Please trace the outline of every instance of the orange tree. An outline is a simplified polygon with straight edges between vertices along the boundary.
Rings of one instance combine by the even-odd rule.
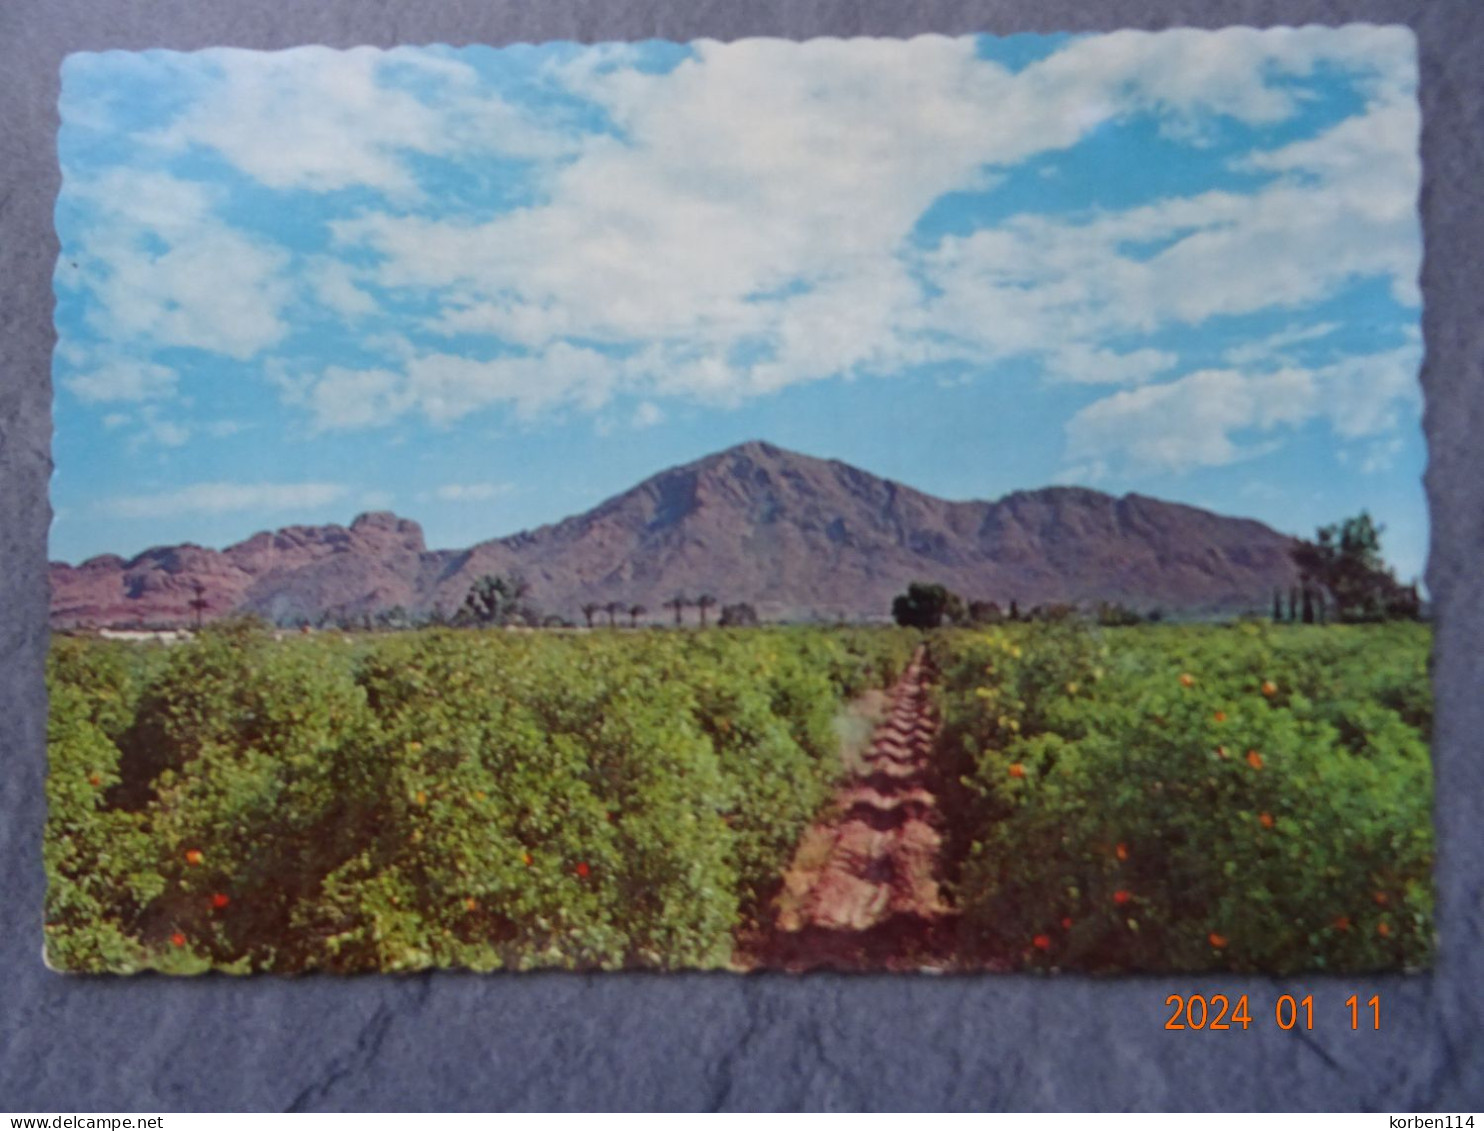
[[[1350,970],[1418,965],[1431,955],[1431,847],[1426,628],[1405,625],[1308,628],[1170,626],[1109,631],[1040,626],[947,636],[936,643],[944,679],[944,754],[959,771],[949,805],[961,824],[959,886],[967,946],[1036,965],[1101,970]]]
[[[437,630],[354,638],[337,633],[280,639],[246,622],[211,627],[192,643],[166,649],[59,640],[52,659],[51,810],[47,833],[49,958],[67,969],[411,969],[430,965],[497,966],[718,965],[729,960],[734,928],[757,915],[799,834],[821,805],[839,765],[834,719],[843,699],[893,678],[912,646],[912,633],[760,630],[710,634],[634,633],[576,637]]]

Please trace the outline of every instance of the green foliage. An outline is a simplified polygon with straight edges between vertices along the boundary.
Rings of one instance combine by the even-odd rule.
[[[1101,602],[1097,608],[1096,620],[1099,625],[1106,627],[1127,627],[1143,623],[1144,619],[1139,613],[1121,604]]]
[[[1315,595],[1307,582],[1314,582],[1321,586],[1333,597],[1340,621],[1373,621],[1389,619],[1417,619],[1420,614],[1420,601],[1415,587],[1402,587],[1382,558],[1380,537],[1384,529],[1375,525],[1367,512],[1358,515],[1319,529],[1314,542],[1300,542],[1292,552],[1293,559],[1307,580],[1303,590],[1304,623],[1312,623]]]
[[[958,835],[958,892],[968,947],[1038,966],[1101,970],[1361,970],[1422,965],[1432,949],[1428,630],[1408,624],[1312,629],[1247,623],[1232,627],[1133,628],[1106,635],[1075,625],[1038,625],[940,637],[933,645],[944,679],[944,752],[958,785],[944,802]]]
[[[163,649],[59,638],[51,656],[50,818],[47,831],[48,959],[65,970],[336,970],[726,964],[738,925],[759,913],[801,832],[826,799],[840,764],[834,722],[843,700],[893,680],[912,650],[911,634],[890,631],[754,630],[707,634],[636,632],[559,637],[433,629],[378,637],[296,636],[280,641],[250,622],[213,625],[194,642]]]
[[[838,771],[841,703],[896,680],[921,636],[913,630],[758,628],[706,634],[645,630],[564,635],[428,630],[383,636],[297,635],[280,641],[252,622],[224,622],[175,647],[57,638],[50,659],[47,955],[65,970],[344,969],[725,965],[737,929],[760,917],[804,828],[826,802]],[[1425,963],[1432,947],[1428,631],[1424,625],[1097,627],[1040,621],[937,633],[931,640],[943,723],[939,753],[953,890],[963,912],[965,953],[1083,970],[1359,970]]]
[[[946,620],[950,623],[958,623],[964,620],[966,615],[961,598],[940,584],[915,581],[910,583],[906,592],[894,598],[891,612],[898,626],[923,629],[937,628]]]
[[[471,587],[457,616],[458,623],[480,626],[503,626],[519,624],[539,624],[541,617],[525,601],[530,586],[519,575],[505,576],[485,575],[478,579]]]
[[[52,687],[49,729],[51,764],[46,788],[49,816],[43,855],[49,883],[47,903],[47,952],[49,962],[57,968],[135,970],[146,964],[145,946],[126,929],[138,908],[156,894],[159,881],[149,870],[150,851],[140,820],[133,814],[109,809],[104,802],[105,790],[117,784],[119,752],[96,717],[100,704],[81,686],[62,684]]]
[[[997,603],[993,601],[973,600],[967,605],[967,623],[977,626],[999,624],[1005,620],[1005,614]]]
[[[721,627],[756,627],[759,623],[759,618],[755,608],[749,603],[741,602],[723,606],[718,622]]]

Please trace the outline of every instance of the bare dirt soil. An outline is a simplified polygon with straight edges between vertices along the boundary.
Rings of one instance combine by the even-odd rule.
[[[950,963],[955,913],[944,899],[938,880],[942,833],[931,757],[936,726],[927,691],[928,675],[923,649],[919,649],[892,692],[888,714],[876,729],[868,750],[850,760],[850,773],[826,814],[804,834],[783,883],[770,928],[744,948],[746,966],[799,970],[813,968],[915,970],[945,969]]]

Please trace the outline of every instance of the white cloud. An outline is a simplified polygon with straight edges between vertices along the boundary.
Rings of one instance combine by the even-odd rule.
[[[399,199],[418,198],[421,192],[406,155],[470,151],[553,157],[563,149],[555,134],[539,130],[520,112],[480,85],[475,71],[468,63],[418,50],[382,51],[367,47],[341,51],[313,45],[275,52],[215,48],[198,56],[215,74],[206,94],[179,118],[147,140],[172,150],[194,145],[211,148],[244,173],[271,188],[326,192],[355,187],[372,188]],[[430,89],[426,100],[395,79],[397,72]]]
[[[1145,348],[1124,353],[1074,344],[1049,354],[1046,363],[1047,372],[1055,377],[1078,383],[1119,384],[1140,384],[1174,367],[1180,359],[1172,352]]]
[[[1265,404],[1294,406],[1296,395],[1300,413],[1308,411],[1313,394],[1305,375],[1291,371],[1261,380],[1234,371],[1216,370],[1196,372],[1173,382],[1116,393],[1079,411],[1067,425],[1068,455],[1078,462],[1122,456],[1137,464],[1169,470],[1222,465],[1241,459],[1245,452],[1231,439],[1231,432],[1251,427]]]
[[[1305,326],[1293,326],[1260,339],[1244,343],[1226,350],[1221,357],[1230,366],[1241,367],[1276,363],[1286,359],[1294,346],[1303,345],[1325,338],[1342,327],[1337,322],[1324,322]]]
[[[441,485],[429,493],[425,493],[422,498],[426,499],[430,498],[442,502],[485,502],[509,493],[513,489],[510,484],[502,483],[481,482],[466,484],[453,483]]]
[[[517,356],[484,361],[445,353],[413,354],[406,358],[401,372],[388,369],[352,370],[333,366],[317,377],[280,380],[289,402],[305,404],[313,414],[313,426],[320,431],[383,425],[414,409],[435,425],[448,425],[491,405],[505,405],[527,419],[546,408],[574,404],[589,411],[603,407],[625,364],[593,350],[558,343],[539,357]]]
[[[1361,463],[1361,471],[1365,474],[1375,474],[1389,470],[1394,466],[1396,459],[1402,452],[1404,444],[1400,437],[1390,437],[1368,445]]]
[[[109,223],[132,231],[148,231],[167,241],[189,235],[202,223],[210,218],[215,196],[214,188],[206,184],[185,180],[161,171],[127,166],[115,166],[89,179],[69,179],[63,189],[70,201],[88,205]]]
[[[642,429],[656,426],[666,419],[665,413],[654,402],[646,401],[640,403],[636,408],[631,419],[631,426]]]
[[[156,404],[145,404],[134,417],[124,417],[120,424],[131,423],[138,425],[128,441],[129,450],[136,451],[150,445],[163,448],[178,448],[184,446],[192,436],[192,430],[189,425],[165,418]]]
[[[398,416],[408,404],[402,376],[389,370],[353,370],[332,366],[305,391],[301,389],[290,395],[291,399],[307,404],[313,414],[317,430],[348,429],[383,424]]]
[[[334,254],[303,258],[221,222],[215,191],[162,173],[123,168],[92,180],[69,177],[66,192],[102,217],[74,274],[96,294],[98,329],[126,341],[201,348],[246,361],[285,341],[295,298],[352,324],[379,314],[379,288],[432,310],[413,336],[492,335],[517,354],[486,361],[394,338],[384,360],[275,381],[320,431],[376,427],[413,413],[442,426],[497,405],[524,417],[569,407],[597,413],[620,395],[641,401],[634,427],[674,397],[729,405],[807,381],[897,373],[926,362],[948,362],[980,372],[1012,357],[1032,360],[1053,380],[1145,387],[1179,366],[1176,355],[1137,342],[1163,327],[1317,303],[1360,278],[1387,278],[1399,300],[1417,302],[1415,40],[1406,28],[1355,26],[1086,35],[1016,73],[979,57],[973,38],[704,42],[666,74],[627,65],[642,48],[598,47],[546,66],[538,80],[592,102],[613,129],[591,133],[565,110],[519,108],[495,93],[466,58],[432,51],[302,48],[276,53],[212,50],[169,65],[189,71],[200,95],[168,126],[136,139],[158,157],[204,146],[270,190],[372,190],[386,198],[333,222]],[[988,188],[1027,158],[1070,148],[1107,123],[1151,113],[1170,136],[1198,145],[1216,117],[1262,127],[1291,119],[1307,96],[1302,81],[1332,67],[1353,76],[1367,108],[1318,136],[1245,157],[1240,167],[1269,179],[1253,192],[1209,192],[1075,217],[1023,214],[923,250],[912,239],[918,220],[947,193]],[[417,164],[431,157],[476,160],[495,154],[525,158],[533,170],[521,205],[493,216],[423,192]],[[1231,353],[1232,371],[1292,367],[1276,339],[1265,355]],[[1178,397],[1158,392],[1117,404],[1165,413]],[[1332,416],[1336,428],[1373,426],[1359,408]],[[1239,395],[1212,380],[1213,395]]]
[[[189,440],[192,433],[188,427],[177,422],[152,418],[145,421],[144,429],[136,438],[136,443],[151,442],[163,447],[181,447]]]
[[[1415,40],[1409,29],[1354,24],[1337,28],[1259,29],[1236,26],[1215,32],[1181,28],[1163,32],[1123,31],[1083,38],[1029,71],[1029,92],[1084,107],[1085,116],[1101,122],[1097,110],[1143,110],[1158,113],[1179,132],[1192,130],[1196,116],[1223,115],[1255,126],[1283,121],[1295,111],[1298,95],[1283,85],[1281,79],[1308,76],[1324,64],[1371,74],[1370,90],[1389,93],[1415,68]]]
[[[1416,378],[1421,351],[1412,343],[1384,353],[1349,358],[1317,368],[1288,367],[1258,374],[1232,369],[1203,370],[1170,382],[1117,392],[1080,410],[1067,425],[1067,455],[1076,468],[1124,462],[1142,468],[1176,471],[1229,464],[1270,450],[1275,432],[1317,420],[1326,421],[1337,435],[1348,439],[1375,436],[1396,426],[1402,407],[1414,408],[1420,394]],[[1268,434],[1269,439],[1241,441],[1238,436],[1248,432]]]
[[[497,403],[512,407],[519,415],[529,417],[546,408],[573,403],[590,411],[604,406],[622,364],[595,350],[558,343],[539,357],[513,357],[484,361],[448,354],[430,354],[412,358],[406,365],[406,389],[408,397],[435,424],[449,424],[481,408]]]
[[[332,226],[341,248],[378,254],[377,284],[442,301],[425,330],[494,335],[529,352],[517,362],[465,362],[436,355],[408,364],[401,403],[374,417],[417,410],[444,422],[489,404],[510,403],[527,413],[558,404],[603,405],[616,392],[730,403],[802,382],[858,374],[890,374],[925,361],[956,361],[983,367],[1017,355],[1039,360],[1056,379],[1137,385],[1171,369],[1178,359],[1163,351],[1107,344],[1169,325],[1315,303],[1361,277],[1389,277],[1399,298],[1413,299],[1419,251],[1413,39],[1404,28],[1189,31],[1088,36],[1016,74],[976,56],[972,39],[703,43],[669,74],[628,69],[623,46],[584,53],[555,72],[573,91],[600,104],[619,132],[589,137],[546,178],[538,201],[489,220],[368,211]],[[1021,215],[922,253],[908,239],[923,211],[947,192],[984,187],[1026,157],[1071,146],[1107,120],[1148,111],[1177,131],[1215,114],[1262,126],[1291,117],[1304,93],[1288,84],[1328,64],[1356,71],[1368,111],[1315,139],[1251,157],[1248,166],[1274,178],[1254,193],[1213,192],[1079,218]],[[607,343],[624,355],[573,370],[573,341]]]
[[[289,329],[281,314],[293,291],[285,275],[291,259],[286,251],[229,227],[213,214],[211,190],[162,173],[117,167],[91,181],[69,181],[63,190],[70,199],[91,207],[90,229],[79,247],[63,249],[79,269],[66,277],[68,285],[89,288],[95,299],[88,316],[112,342],[194,347],[243,360],[280,341]]]
[[[346,318],[353,319],[374,313],[378,308],[375,299],[357,284],[356,274],[348,264],[327,256],[314,257],[304,268],[303,275],[316,298],[323,306]]]
[[[101,365],[63,380],[65,387],[75,396],[85,403],[137,402],[167,399],[175,394],[179,378],[175,371],[164,366],[146,362],[120,361]]]
[[[1287,498],[1285,491],[1275,484],[1261,480],[1252,479],[1243,483],[1237,493],[1242,499],[1253,499],[1266,502],[1280,501]]]
[[[1351,225],[1351,240],[1379,241],[1376,273],[1390,276],[1395,300],[1415,307],[1421,300],[1417,249],[1420,243],[1417,203],[1421,172],[1418,141],[1421,123],[1419,105],[1410,90],[1390,91],[1384,99],[1373,102],[1365,114],[1348,118],[1314,139],[1298,142],[1269,153],[1254,154],[1249,160],[1253,168],[1284,174],[1323,189],[1323,207]],[[1364,270],[1365,258],[1350,254],[1342,260],[1354,269]]]
[[[1326,413],[1340,436],[1347,438],[1369,437],[1395,428],[1402,423],[1402,409],[1414,420],[1421,396],[1418,374],[1423,352],[1419,344],[1409,343],[1393,350],[1375,354],[1350,357],[1316,371],[1324,383],[1327,400]]]
[[[926,258],[927,274],[943,293],[929,306],[928,320],[995,354],[1024,351],[1060,337],[1095,342],[1111,334],[1149,332],[1170,324],[1197,325],[1213,317],[1303,306],[1326,298],[1357,278],[1388,277],[1399,299],[1414,298],[1420,251],[1414,133],[1405,153],[1390,128],[1371,136],[1361,127],[1350,144],[1372,136],[1369,163],[1350,167],[1319,158],[1301,174],[1295,152],[1283,160],[1287,175],[1252,193],[1210,192],[1077,220],[1029,214],[945,243]],[[1360,125],[1392,113],[1383,106],[1361,117]]]
[[[271,512],[299,510],[323,506],[341,499],[348,491],[343,485],[329,483],[245,484],[225,482],[207,482],[159,494],[123,496],[100,501],[96,506],[99,511],[118,517],[134,519],[172,517],[189,514],[219,514],[233,512]]]

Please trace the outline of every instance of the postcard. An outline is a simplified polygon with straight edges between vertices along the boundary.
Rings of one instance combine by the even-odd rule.
[[[1418,63],[1407,28],[1354,26],[1041,35],[72,54],[63,67],[57,233],[46,960],[84,973],[603,969],[1165,972],[1413,971],[1432,961],[1431,605],[1423,587]]]

